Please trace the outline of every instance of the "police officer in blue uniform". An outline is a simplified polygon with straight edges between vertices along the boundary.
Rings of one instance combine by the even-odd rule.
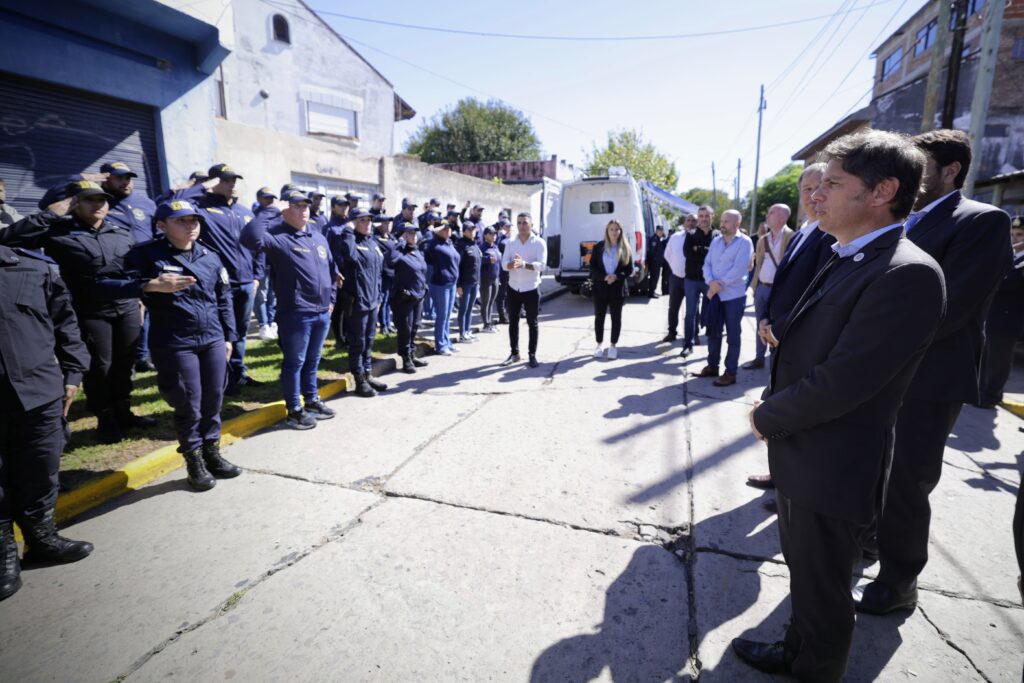
[[[311,202],[310,215],[310,219],[318,232],[325,233],[326,226],[330,218],[322,209],[322,202],[325,195],[317,190],[309,191],[308,196]]]
[[[355,215],[360,212],[359,202],[360,200],[359,196],[348,191],[344,196],[348,206],[347,216],[350,221],[354,220]]]
[[[372,197],[371,206],[369,210],[372,216],[377,217],[386,215],[386,212],[384,208],[384,202],[386,198],[383,194],[375,193]]]
[[[395,272],[390,300],[397,328],[397,351],[402,360],[402,370],[407,373],[415,373],[417,367],[424,367],[428,363],[416,357],[415,337],[419,326],[423,302],[427,292],[426,279],[427,267],[422,252],[417,248],[418,230],[411,224],[406,224],[398,238],[398,242],[389,256],[389,263]]]
[[[240,234],[247,222],[246,217],[236,208],[240,203],[234,202],[236,181],[244,177],[226,164],[220,163],[209,168],[209,181],[173,193],[171,199],[185,199],[193,202],[199,210],[202,220],[199,241],[216,252],[221,258],[228,272],[239,340],[232,346],[227,393],[235,396],[239,391],[239,387],[259,384],[256,380],[247,377],[245,363],[245,336],[255,303],[254,290],[254,257],[250,250],[240,243]],[[206,186],[216,181],[208,190]]]
[[[59,276],[57,264],[46,256],[24,249],[0,246],[0,601],[12,595],[21,587],[20,564],[12,524],[16,520],[25,538],[25,559],[64,562],[79,561],[94,550],[90,543],[69,540],[58,535],[53,515],[59,490],[58,474],[60,458],[65,442],[62,422],[89,365],[89,357],[81,338],[66,286]]]
[[[265,254],[274,275],[273,284],[278,304],[277,313],[279,340],[283,355],[281,385],[288,412],[285,424],[296,429],[309,429],[316,426],[317,421],[334,417],[335,411],[325,405],[318,395],[317,374],[323,345],[329,329],[331,310],[335,300],[335,285],[340,277],[326,240],[315,228],[309,219],[310,198],[300,191],[293,191],[282,197],[289,205],[277,215],[267,212],[249,223],[243,231],[241,239],[248,248]]]
[[[495,303],[497,299],[501,269],[501,253],[497,245],[497,232],[494,227],[488,226],[483,231],[483,244],[481,248],[482,257],[480,287],[482,330],[488,333],[496,333],[495,318]]]
[[[450,318],[454,307],[460,262],[460,255],[451,239],[453,223],[446,221],[439,224],[430,240],[425,241],[424,256],[428,266],[428,289],[436,314],[434,329],[435,352],[440,355],[450,355],[457,350],[451,342],[450,331]]]
[[[390,299],[395,273],[390,261],[392,253],[397,246],[397,241],[392,236],[390,231],[391,225],[389,220],[382,220],[370,213],[375,238],[384,257],[382,268],[381,299],[378,311],[378,322],[381,332],[385,333],[394,332],[396,329],[393,323]]]
[[[395,217],[392,228],[392,231],[397,235],[403,232],[405,225],[410,224],[418,228],[418,224],[413,216],[418,205],[407,198],[403,198],[401,208],[399,215]]]
[[[324,233],[330,250],[336,263],[340,265],[341,245],[343,241],[351,237],[353,232],[348,216],[348,205],[343,196],[334,196],[331,200],[331,215],[328,222],[324,227]],[[340,346],[348,344],[344,321],[343,306],[335,305],[332,312],[330,326],[336,345]]]
[[[114,443],[124,438],[124,430],[133,427],[150,427],[156,423],[152,418],[133,415],[130,410],[131,375],[141,324],[139,301],[134,297],[109,298],[96,291],[96,279],[121,271],[124,257],[135,243],[130,231],[107,220],[109,195],[94,181],[82,180],[69,185],[65,192],[68,198],[52,206],[49,210],[24,219],[0,232],[0,243],[32,249],[44,248],[48,256],[59,264],[62,278],[67,284],[83,338],[92,359],[84,381],[88,408],[98,417],[98,438],[104,443]]]
[[[118,296],[131,295],[140,297],[151,312],[151,353],[157,372],[158,390],[174,411],[174,425],[181,453],[186,463],[189,485],[200,492],[213,488],[217,478],[231,478],[240,475],[241,469],[224,459],[220,454],[221,412],[231,346],[237,339],[229,277],[221,259],[215,252],[197,242],[201,230],[199,210],[188,200],[173,200],[158,206],[154,218],[162,236],[134,247],[126,256],[122,274],[100,281],[100,286],[117,292]]]
[[[339,294],[339,305],[344,307],[346,331],[349,344],[349,368],[355,379],[357,396],[371,397],[387,389],[387,385],[372,377],[372,346],[376,332],[377,310],[381,300],[381,288],[384,254],[371,232],[371,215],[365,211],[359,211],[353,219],[353,234],[341,243],[339,263],[343,281]]]
[[[455,243],[460,256],[459,271],[457,286],[459,330],[459,343],[469,343],[477,340],[472,333],[472,311],[479,295],[481,271],[483,255],[476,238],[477,224],[468,220],[462,223],[462,237]]]
[[[508,309],[507,311],[509,273],[504,269],[500,269],[498,291],[496,300],[496,304],[499,324],[508,324]],[[509,238],[511,227],[511,223],[506,219],[500,219],[494,226],[497,232],[496,241],[496,245],[500,254],[504,253],[506,243]]]

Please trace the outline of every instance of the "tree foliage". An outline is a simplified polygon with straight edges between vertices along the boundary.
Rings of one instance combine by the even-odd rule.
[[[799,196],[799,177],[803,169],[803,164],[795,162],[787,165],[772,176],[764,181],[758,191],[757,215],[748,227],[754,228],[764,221],[768,208],[775,204],[780,203],[788,205],[792,211],[790,223],[793,223],[798,212]],[[745,205],[748,211],[752,197],[748,192]]]
[[[732,197],[727,193],[720,190],[715,196],[715,201],[712,200],[712,189],[694,187],[682,193],[682,197],[698,206],[707,205],[712,207],[715,211],[716,218],[715,222],[717,225],[717,218],[726,210],[735,208]]]
[[[473,98],[465,98],[423,123],[407,142],[405,152],[418,155],[426,163],[451,163],[540,159],[541,145],[531,122],[523,113],[496,100],[481,102]]]
[[[675,192],[678,181],[678,174],[674,164],[651,143],[645,142],[640,132],[633,130],[609,131],[607,145],[600,149],[595,146],[586,159],[586,174],[591,175],[605,174],[610,166],[621,166],[626,168],[636,179],[648,181],[670,192]]]

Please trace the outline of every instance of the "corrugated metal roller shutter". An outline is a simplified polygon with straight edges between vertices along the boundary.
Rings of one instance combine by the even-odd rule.
[[[107,161],[122,161],[140,176],[135,181],[135,192],[155,196],[161,188],[155,128],[155,113],[153,108],[43,83],[19,78],[0,72],[0,176],[6,181],[7,200],[25,215],[36,212],[38,201],[47,189],[68,175],[86,172],[98,172],[100,165]]]

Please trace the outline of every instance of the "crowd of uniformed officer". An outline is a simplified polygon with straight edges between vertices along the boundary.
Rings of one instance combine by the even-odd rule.
[[[371,347],[377,331],[396,332],[403,372],[412,373],[427,363],[416,356],[415,338],[422,318],[434,319],[439,355],[453,351],[448,319],[457,302],[459,309],[459,342],[472,342],[472,312],[478,300],[485,332],[508,319],[502,302],[508,276],[499,266],[510,224],[504,211],[493,226],[483,226],[483,206],[448,207],[444,217],[435,198],[416,216],[417,203],[403,198],[399,215],[389,216],[379,193],[365,209],[355,193],[331,198],[323,212],[324,195],[287,184],[277,193],[261,187],[251,208],[237,198],[236,183],[242,176],[225,163],[192,173],[187,182],[153,201],[134,188],[135,173],[123,162],[108,162],[95,174],[70,175],[45,193],[38,213],[24,218],[8,204],[0,181],[0,600],[21,588],[19,557],[12,524],[17,521],[26,540],[25,558],[70,563],[90,554],[92,545],[60,537],[54,521],[60,455],[68,440],[67,412],[82,383],[87,407],[98,419],[97,437],[104,443],[118,442],[131,429],[154,426],[154,419],[133,414],[130,408],[133,372],[155,370],[159,392],[173,409],[173,424],[191,487],[201,492],[242,471],[219,453],[223,396],[258,383],[247,375],[244,341],[255,306],[262,339],[277,339],[282,350],[281,385],[291,428],[308,429],[336,414],[317,395],[317,373],[324,341],[332,329],[339,344],[347,344],[357,395],[369,397],[388,388],[371,373]]]

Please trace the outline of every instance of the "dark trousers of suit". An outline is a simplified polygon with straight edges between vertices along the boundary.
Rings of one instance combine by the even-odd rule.
[[[897,418],[893,459],[886,497],[878,523],[877,533],[880,564],[878,580],[891,587],[905,586],[915,579],[927,564],[929,531],[931,512],[928,497],[940,480],[945,444],[962,407],[960,402],[928,401],[906,396]]]
[[[986,346],[981,366],[980,397],[981,405],[996,405],[1002,401],[1004,388],[1012,369],[1014,348],[1016,341],[1014,335],[988,332],[986,336]]]
[[[519,354],[519,323],[521,311],[525,310],[528,329],[528,352],[531,356],[536,354],[538,345],[539,329],[538,320],[540,297],[537,289],[521,292],[509,287],[508,294],[509,334],[511,353]]]
[[[678,332],[680,312],[685,296],[685,291],[684,278],[677,277],[675,274],[669,273],[669,295],[668,318],[668,334],[676,336]],[[684,340],[684,344],[689,342]]]
[[[595,287],[594,291],[595,327],[595,337],[598,344],[602,343],[604,339],[604,325],[606,314],[610,313],[611,319],[611,345],[617,345],[620,336],[622,317],[622,311],[624,303],[624,295],[622,287],[613,285],[602,287]]]
[[[854,570],[861,558],[861,543],[868,526],[821,515],[792,501],[777,491],[778,517],[781,548],[790,572],[792,618],[785,637],[786,647],[797,655],[793,663],[793,674],[802,680],[825,681],[840,681],[845,672],[855,627],[855,608],[850,588]]]

